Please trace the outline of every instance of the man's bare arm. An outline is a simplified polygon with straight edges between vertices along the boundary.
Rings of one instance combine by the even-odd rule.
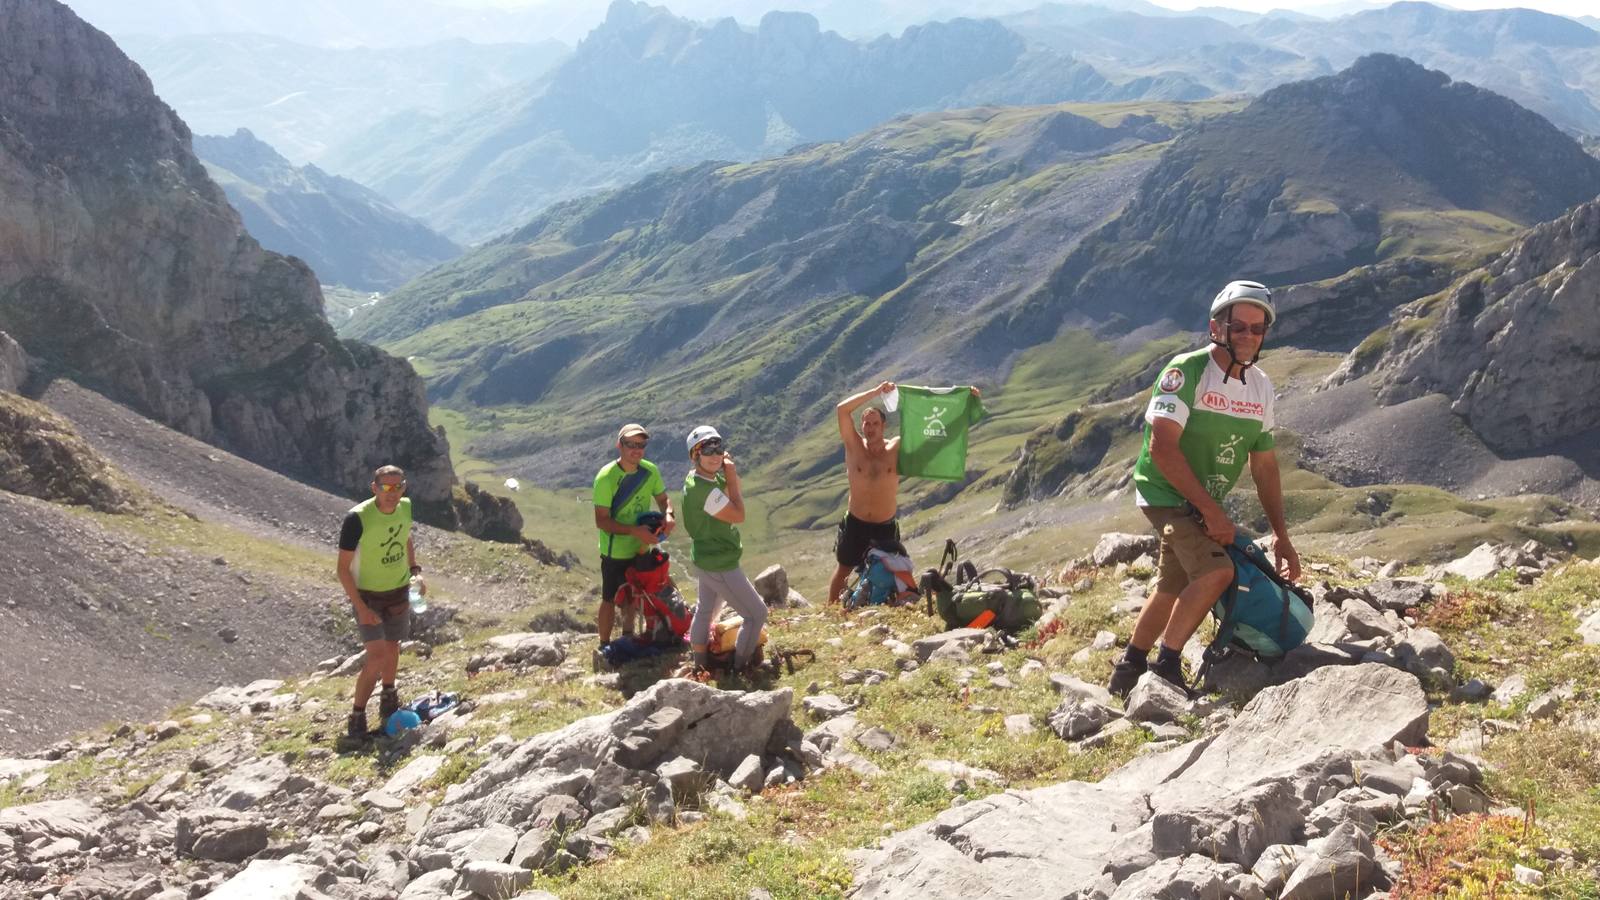
[[[850,396],[839,402],[836,411],[841,437],[845,444],[847,451],[853,447],[858,448],[862,447],[862,440],[856,429],[853,418],[855,411],[875,397],[894,389],[894,383],[885,381],[876,387]]]
[[[1301,573],[1301,566],[1298,554],[1291,542],[1284,512],[1280,470],[1276,458],[1275,449],[1249,453],[1249,460],[1252,476],[1258,496],[1275,536],[1274,549],[1275,560],[1279,573],[1289,581],[1297,581]]]

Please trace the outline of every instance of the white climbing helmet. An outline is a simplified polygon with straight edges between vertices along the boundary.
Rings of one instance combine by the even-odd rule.
[[[721,436],[715,428],[709,425],[701,425],[692,430],[687,437],[686,442],[687,450],[691,456],[695,448],[703,442],[714,438],[721,440]]]
[[[1244,303],[1258,307],[1265,312],[1267,325],[1275,323],[1276,313],[1271,290],[1256,281],[1232,281],[1218,293],[1212,302],[1210,309],[1210,317],[1214,319],[1227,308],[1238,303]]]

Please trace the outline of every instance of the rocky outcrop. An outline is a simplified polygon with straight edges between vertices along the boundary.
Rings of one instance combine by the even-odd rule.
[[[467,481],[452,492],[452,506],[462,532],[481,539],[512,543],[523,541],[521,533],[524,522],[521,513],[511,499],[492,494],[482,489],[475,482]]]
[[[41,364],[93,386],[166,424],[271,467],[355,492],[363,490],[375,466],[392,462],[408,469],[412,496],[436,518],[447,518],[452,476],[444,437],[428,427],[422,385],[408,365],[372,348],[340,342],[322,316],[317,281],[303,263],[264,251],[242,228],[237,216],[190,149],[188,128],[154,95],[147,77],[106,38],[55,0],[0,0],[0,182],[7,185],[0,206],[0,328],[10,333]]]
[[[1142,391],[1137,395],[1117,401],[1081,407],[1053,426],[1039,429],[1026,440],[1018,461],[1005,481],[1002,503],[1008,507],[1049,498],[1074,488],[1081,488],[1086,493],[1102,492],[1113,485],[1089,477],[1101,467],[1112,444],[1125,434],[1141,426],[1146,394]],[[1128,474],[1125,470],[1109,476],[1118,480]]]
[[[1488,265],[1459,279],[1446,294],[1403,307],[1388,328],[1373,337],[1369,346],[1352,354],[1330,380],[1336,384],[1368,376],[1380,402],[1388,406],[1437,392],[1447,396],[1451,408],[1490,448],[1507,455],[1526,454],[1592,432],[1600,418],[1600,320],[1595,315],[1594,297],[1600,294],[1600,201],[1591,201],[1548,223],[1537,226]]]
[[[18,343],[7,334],[0,330],[0,392],[18,392],[28,379],[30,363],[26,354]]]
[[[416,870],[457,873],[470,884],[475,869],[528,878],[530,870],[561,871],[585,859],[602,859],[611,854],[611,837],[641,811],[651,824],[691,821],[699,809],[734,809],[743,816],[733,783],[759,790],[762,771],[779,781],[823,764],[819,749],[803,738],[790,719],[792,690],[725,692],[689,680],[675,679],[654,683],[617,711],[583,719],[561,729],[532,737],[449,790],[421,829],[409,855]]]
[[[1219,896],[1222,882],[1248,873],[1280,845],[1293,845],[1317,830],[1326,838],[1288,867],[1287,881],[1311,879],[1320,869],[1300,870],[1349,843],[1359,844],[1363,870],[1359,895],[1389,882],[1367,838],[1376,821],[1346,811],[1360,799],[1340,794],[1358,760],[1394,761],[1389,744],[1418,742],[1425,734],[1429,706],[1414,677],[1382,665],[1323,669],[1291,683],[1262,691],[1221,734],[1136,760],[1097,784],[1073,782],[1027,791],[1010,791],[951,809],[930,824],[891,836],[880,849],[860,853],[854,898],[1037,897],[1039,884],[1050,883],[1053,895],[1086,898],[1169,896],[1155,892],[1178,879],[1209,884],[1211,892],[1177,893],[1170,896]],[[1344,830],[1371,822],[1356,838]],[[1407,755],[1405,759],[1423,778],[1424,768]]]
[[[390,291],[425,270],[460,254],[460,247],[394,207],[385,198],[355,182],[330,174],[312,165],[296,167],[247,130],[241,129],[231,136],[196,136],[193,148],[240,215],[247,229],[265,248],[305,260],[323,284],[346,286],[364,291]]]
[[[140,495],[111,465],[85,442],[69,422],[42,405],[17,395],[0,392],[0,490],[73,505],[84,505],[100,511],[128,511]],[[0,343],[0,358],[5,346]]]

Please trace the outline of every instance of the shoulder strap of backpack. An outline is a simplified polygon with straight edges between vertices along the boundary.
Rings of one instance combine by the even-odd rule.
[[[609,513],[613,521],[621,510],[638,490],[648,479],[650,474],[642,463],[631,473],[626,473],[619,483],[610,506]],[[608,557],[614,545],[615,533],[609,536],[607,551]]]
[[[939,568],[940,575],[948,578],[959,559],[957,547],[953,539],[946,539]]]

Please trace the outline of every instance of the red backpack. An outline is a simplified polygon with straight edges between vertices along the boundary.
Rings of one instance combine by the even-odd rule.
[[[617,591],[616,606],[635,605],[643,618],[639,634],[654,643],[681,643],[687,638],[693,613],[671,579],[669,555],[657,547],[637,557],[627,571],[624,585]]]

